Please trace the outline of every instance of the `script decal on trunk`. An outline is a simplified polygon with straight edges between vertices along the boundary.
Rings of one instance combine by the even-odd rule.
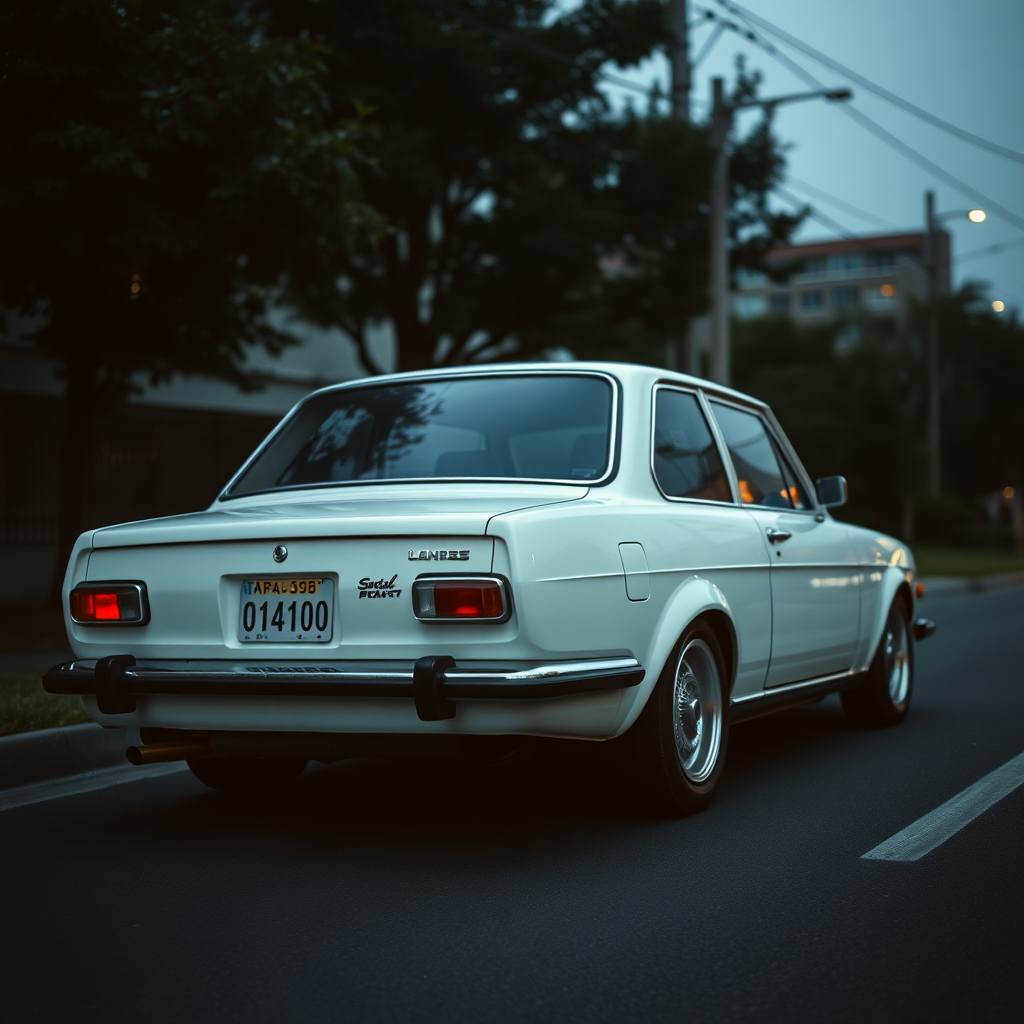
[[[395,598],[400,597],[402,590],[394,588],[397,577],[397,573],[389,579],[383,578],[376,580],[366,577],[360,579],[358,586],[360,599],[367,598],[372,599]]]

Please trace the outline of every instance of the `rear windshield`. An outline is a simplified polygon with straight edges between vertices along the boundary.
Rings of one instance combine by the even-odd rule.
[[[474,478],[586,482],[600,480],[608,471],[613,397],[611,384],[603,377],[576,375],[526,375],[522,376],[484,376],[344,389],[316,396],[300,406],[227,492],[228,497],[286,488],[373,481]]]

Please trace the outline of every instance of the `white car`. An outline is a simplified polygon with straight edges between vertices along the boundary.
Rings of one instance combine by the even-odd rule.
[[[860,724],[895,725],[906,715],[912,692],[913,643],[935,628],[915,615],[915,566],[908,547],[893,538],[835,521],[826,510],[846,500],[841,476],[811,482],[770,410],[753,398],[688,376],[628,364],[552,363],[437,370],[372,378],[318,391],[294,408],[205,512],[97,529],[79,538],[67,571],[63,602],[75,661],[50,670],[44,684],[52,692],[81,694],[97,723],[140,727],[143,743],[127,752],[134,763],[184,758],[200,780],[218,789],[240,789],[284,783],[313,759],[482,749],[528,736],[599,742],[615,740],[640,764],[646,795],[672,813],[695,811],[708,803],[722,778],[730,724],[839,691],[848,716]]]

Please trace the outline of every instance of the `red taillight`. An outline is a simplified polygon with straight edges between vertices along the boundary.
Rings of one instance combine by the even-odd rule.
[[[507,621],[511,611],[507,597],[505,580],[498,578],[428,578],[417,579],[413,585],[413,600],[414,614],[422,620],[466,620]]]
[[[114,593],[96,593],[93,597],[96,619],[102,621],[120,621],[121,617],[118,604],[118,595]]]
[[[140,582],[80,584],[71,591],[69,599],[71,617],[76,623],[87,624],[101,623],[106,624],[144,625],[150,620],[145,584]]]

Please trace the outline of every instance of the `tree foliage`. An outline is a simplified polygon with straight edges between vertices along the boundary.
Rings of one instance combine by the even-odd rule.
[[[962,527],[979,517],[978,500],[1010,486],[1024,494],[1024,330],[1014,317],[994,315],[979,286],[969,285],[943,299],[940,308],[942,368],[942,464],[945,495],[926,495],[926,368],[922,347],[924,316],[920,308],[904,334],[879,334],[868,317],[858,323],[860,341],[851,346],[836,346],[840,325],[801,326],[784,316],[737,322],[733,328],[735,385],[770,403],[813,477],[843,473],[850,481],[851,505],[840,516],[900,535],[909,526],[908,511],[914,510],[913,532],[918,540],[956,540]]]
[[[156,383],[179,371],[243,380],[242,355],[249,344],[278,349],[288,341],[267,320],[267,302],[310,251],[334,261],[372,217],[359,194],[356,170],[358,125],[338,122],[321,88],[324,51],[308,38],[274,39],[245,4],[219,0],[123,0],[60,0],[48,3],[9,0],[0,15],[0,235],[4,240],[0,279],[0,305],[38,316],[37,345],[55,360],[66,383],[68,426],[61,476],[61,556],[88,521],[96,415],[129,394],[141,374]]]
[[[371,107],[381,133],[371,149],[378,171],[365,179],[367,196],[393,229],[377,245],[345,254],[335,267],[310,268],[293,298],[315,321],[340,325],[356,342],[368,371],[379,371],[367,339],[372,324],[393,325],[400,369],[527,355],[566,345],[578,355],[661,360],[665,342],[705,305],[706,202],[711,156],[705,131],[651,110],[613,110],[598,89],[597,71],[607,62],[634,65],[669,40],[663,0],[589,0],[567,11],[553,0],[382,0],[373,4],[324,4],[306,0],[267,0],[278,30],[294,35],[307,31],[329,48],[330,92],[336,113],[350,108],[354,100]],[[781,171],[781,154],[766,124],[737,146],[733,155],[736,234],[746,258],[789,235],[796,219],[769,215],[763,195]],[[741,73],[741,88],[756,89],[756,80]]]

